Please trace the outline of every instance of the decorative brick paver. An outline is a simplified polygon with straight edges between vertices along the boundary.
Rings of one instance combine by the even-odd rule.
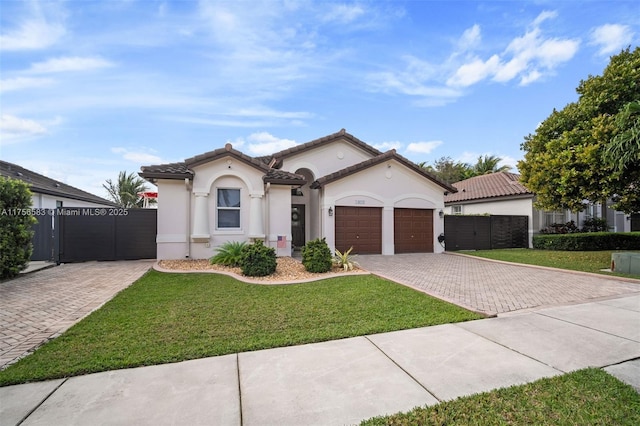
[[[410,286],[447,301],[487,314],[495,314],[536,307],[583,302],[593,299],[640,292],[640,280],[624,280],[613,277],[509,264],[451,254],[402,254],[393,256],[371,255],[360,255],[356,259],[362,268],[383,277]]]
[[[130,285],[152,267],[153,261],[144,260],[140,261],[97,262],[65,264],[23,275],[9,281],[0,283],[0,369],[31,352],[47,341],[59,335],[81,319],[104,304],[120,291]]]

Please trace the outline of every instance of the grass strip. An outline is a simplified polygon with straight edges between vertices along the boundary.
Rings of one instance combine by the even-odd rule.
[[[58,378],[109,370],[174,362],[211,356],[330,340],[390,331],[477,319],[482,316],[408,288],[372,275],[340,277],[309,283],[286,285],[256,285],[244,283],[227,276],[215,274],[176,274],[151,271],[102,307],[58,337],[44,345],[35,352],[0,372],[0,386],[39,380]]]
[[[600,271],[611,267],[611,254],[616,251],[560,251],[528,249],[497,249],[492,250],[465,251],[461,253],[479,257],[510,262],[550,267],[571,270],[626,277],[639,278],[636,276]]]
[[[511,387],[460,398],[428,407],[416,408],[409,412],[374,418],[362,422],[360,426],[445,425],[615,425],[640,425],[640,395],[630,386],[625,384],[602,370],[591,368],[556,377],[543,379],[529,384]]]

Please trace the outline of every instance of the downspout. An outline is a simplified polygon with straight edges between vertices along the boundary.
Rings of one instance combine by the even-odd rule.
[[[185,258],[190,259],[190,239],[191,217],[191,187],[190,182],[188,176],[185,179],[185,188],[188,194],[187,207],[188,210],[187,213],[186,240],[186,253]]]
[[[271,182],[267,182],[265,188],[265,211],[264,218],[265,224],[264,222],[265,241],[269,247],[270,225],[270,192]]]

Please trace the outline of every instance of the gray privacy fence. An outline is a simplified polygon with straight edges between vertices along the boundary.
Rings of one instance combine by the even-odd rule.
[[[65,263],[99,260],[119,260],[156,259],[157,209],[84,208],[60,208],[62,209],[34,210],[38,223],[34,225],[33,250],[32,260],[41,260]]]
[[[470,250],[480,250],[510,248],[528,248],[528,216],[504,215],[476,216],[448,215],[445,218],[445,247],[447,251]]]

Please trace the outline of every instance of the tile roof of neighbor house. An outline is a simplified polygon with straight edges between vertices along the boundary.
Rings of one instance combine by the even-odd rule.
[[[519,197],[524,196],[533,197],[534,194],[525,187],[519,181],[520,175],[507,172],[499,172],[478,176],[458,182],[452,184],[457,188],[458,192],[449,194],[445,196],[445,205],[457,202],[507,197]]]
[[[118,206],[115,203],[95,195],[29,170],[17,165],[0,160],[0,176],[17,179],[22,181],[28,184],[32,192],[67,198],[87,202],[105,205]]]
[[[392,159],[397,161],[440,186],[448,192],[456,192],[456,188],[439,179],[424,169],[400,155],[393,149],[388,151],[370,159],[343,169],[318,179],[311,185],[311,188],[318,188],[329,183],[333,182],[388,160]]]

